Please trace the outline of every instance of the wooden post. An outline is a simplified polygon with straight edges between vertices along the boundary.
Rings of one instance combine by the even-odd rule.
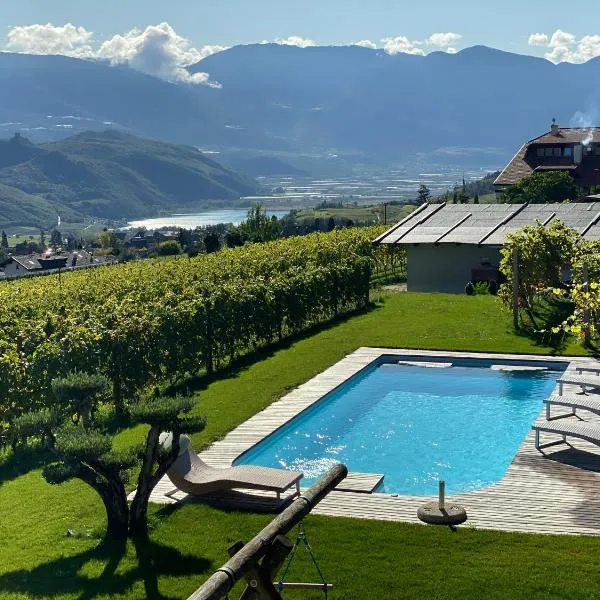
[[[294,544],[285,536],[279,535],[274,539],[261,564],[256,563],[254,566],[250,567],[244,576],[248,585],[239,600],[251,600],[255,599],[262,600],[282,600],[280,595],[275,586],[273,580],[283,565],[287,557],[293,549]],[[243,548],[243,544],[239,542],[230,547],[228,551],[231,557],[232,557]]]
[[[345,465],[339,464],[334,467],[314,485],[300,496],[247,544],[242,547],[239,542],[231,551],[238,550],[230,560],[219,569],[197,590],[187,600],[218,600],[224,597],[242,577],[247,579],[252,594],[245,597],[260,600],[279,600],[276,590],[272,584],[273,570],[281,561],[286,549],[286,544],[281,541],[276,542],[278,536],[285,535],[298,523],[332,490],[345,478],[348,472]],[[270,556],[262,565],[258,563],[266,556]]]
[[[512,260],[513,282],[513,325],[515,329],[519,329],[519,274],[518,270],[519,264],[518,250],[514,248]]]
[[[584,329],[584,346],[589,347],[591,341],[590,322],[590,312],[589,308],[585,308],[583,313]],[[583,274],[583,282],[585,292],[589,292],[589,272],[587,263],[585,263],[582,268]]]

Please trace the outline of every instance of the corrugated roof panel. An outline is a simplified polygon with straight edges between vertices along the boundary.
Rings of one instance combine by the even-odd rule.
[[[442,236],[440,244],[460,243],[465,244],[478,244],[483,239],[482,245],[501,245],[505,243],[507,235],[528,225],[533,225],[538,219],[541,223],[560,221],[574,228],[580,233],[588,227],[594,218],[600,214],[600,201],[587,203],[555,203],[530,205],[498,204],[430,205],[403,224],[400,228],[383,237],[381,243],[393,243],[399,240],[399,244],[426,244],[435,243]],[[600,231],[600,218],[597,226],[593,225],[585,235],[585,239],[599,239]],[[555,213],[554,217],[548,220]]]
[[[463,227],[461,226],[452,232],[442,240],[442,243],[453,243],[476,244],[488,233],[491,227],[483,226],[485,227]]]
[[[431,214],[441,209],[439,204],[434,204],[427,206],[424,210],[410,216],[412,217],[404,222],[402,226],[394,230],[390,230],[390,233],[382,238],[379,243],[386,244],[393,244],[402,238],[402,242],[404,242],[403,236],[413,228],[414,228],[417,223],[429,218]]]
[[[589,231],[585,234],[584,238],[589,241],[600,240],[600,226],[596,225],[591,227]]]

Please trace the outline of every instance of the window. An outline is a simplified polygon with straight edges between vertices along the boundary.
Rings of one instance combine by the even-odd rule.
[[[553,150],[553,156],[556,157],[561,157],[561,148],[559,147],[554,147]]]
[[[572,157],[573,153],[573,151],[572,147],[564,147],[563,156],[568,157]]]
[[[596,144],[593,146],[593,150],[594,156],[600,156],[600,144]]]
[[[537,150],[537,157],[544,157],[544,148],[542,147],[538,147]]]
[[[549,147],[545,148],[545,156],[548,157],[552,157],[553,155],[553,149],[552,147]]]

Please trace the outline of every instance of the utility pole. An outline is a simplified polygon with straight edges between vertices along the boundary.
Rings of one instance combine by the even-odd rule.
[[[387,224],[387,204],[385,201],[383,205],[384,207],[384,224]]]

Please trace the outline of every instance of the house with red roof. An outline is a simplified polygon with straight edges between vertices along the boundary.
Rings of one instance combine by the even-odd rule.
[[[535,173],[553,171],[565,171],[571,174],[577,186],[581,187],[588,195],[592,186],[600,185],[600,128],[596,127],[584,128],[560,128],[553,119],[550,131],[525,143],[518,151],[494,182],[495,191],[499,193],[516,184],[522,179]]]

